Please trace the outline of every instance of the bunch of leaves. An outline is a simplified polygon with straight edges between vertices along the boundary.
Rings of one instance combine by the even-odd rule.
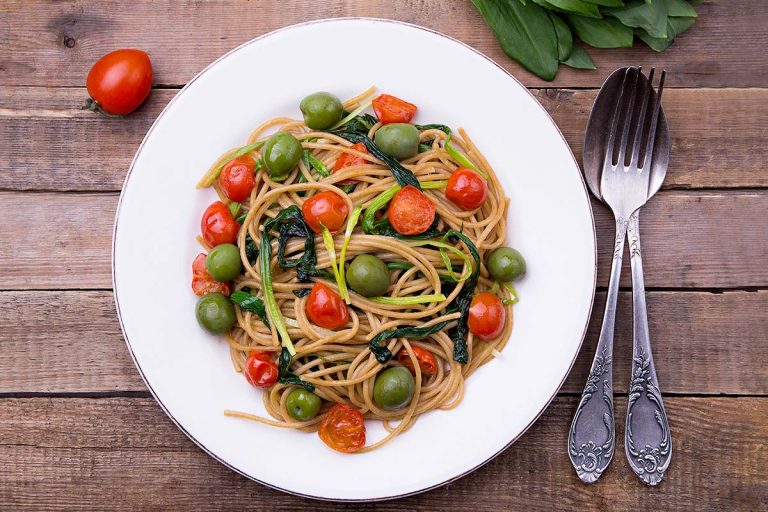
[[[582,46],[574,42],[574,33],[584,45],[600,48],[633,47],[635,36],[655,51],[660,52],[668,48],[676,37],[694,24],[698,14],[687,0],[471,0],[486,23],[494,32],[504,52],[528,70],[545,80],[550,81],[554,79],[561,63],[577,69],[596,69],[592,60]]]

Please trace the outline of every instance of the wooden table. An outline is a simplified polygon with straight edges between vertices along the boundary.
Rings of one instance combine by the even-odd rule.
[[[236,509],[251,507],[262,510],[553,510],[768,510],[768,243],[768,52],[768,4],[759,0],[704,0],[698,24],[663,55],[641,48],[591,52],[600,69],[592,73],[562,68],[555,83],[541,82],[507,59],[467,0],[242,2],[233,0],[183,3],[164,0],[47,2],[27,0],[4,0],[0,6],[0,373],[0,509]],[[671,168],[664,188],[644,210],[643,224],[651,334],[674,439],[673,464],[660,488],[644,488],[628,468],[621,449],[601,482],[590,487],[579,482],[565,454],[565,436],[596,345],[598,321],[593,321],[579,360],[557,398],[523,438],[490,464],[455,483],[420,496],[382,504],[340,506],[312,502],[270,490],[227,469],[202,452],[171,423],[151,397],[128,355],[115,315],[110,276],[110,248],[115,207],[129,162],[150,124],[181,86],[212,60],[246,40],[276,28],[309,19],[361,15],[405,20],[450,34],[494,58],[527,85],[559,124],[579,160],[586,118],[598,87],[613,68],[631,64],[664,67],[670,72],[665,101],[673,141]],[[146,104],[126,119],[111,119],[78,109],[86,95],[83,85],[89,66],[106,51],[121,47],[142,47],[153,57],[156,87]],[[621,440],[631,350],[629,273],[625,271],[620,299],[616,355],[617,437]],[[602,311],[612,237],[612,222],[606,209],[594,203],[600,261],[596,311]]]

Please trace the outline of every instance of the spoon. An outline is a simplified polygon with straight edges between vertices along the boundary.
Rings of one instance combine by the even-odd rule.
[[[625,433],[625,452],[631,468],[647,485],[658,485],[671,461],[671,440],[668,422],[658,384],[649,337],[640,241],[638,210],[629,217],[628,226],[633,292],[633,359]],[[609,123],[616,92],[623,77],[624,68],[613,73],[605,82],[596,99],[590,115],[585,136],[583,164],[587,184],[594,196],[603,201],[601,190],[602,166],[608,135],[605,128]],[[670,147],[669,130],[662,106],[660,107],[655,142],[652,155],[647,199],[651,198],[660,188],[665,178],[668,166]],[[642,74],[643,91],[652,86],[654,69],[647,80]],[[654,102],[660,100],[652,93]],[[661,85],[664,78],[662,73]]]

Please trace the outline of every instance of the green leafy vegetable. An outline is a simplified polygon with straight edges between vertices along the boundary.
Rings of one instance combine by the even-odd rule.
[[[433,223],[425,232],[418,235],[403,235],[394,230],[389,221],[386,217],[379,220],[375,220],[375,213],[387,205],[401,187],[399,185],[395,185],[376,196],[366,209],[364,214],[362,223],[363,231],[367,234],[386,236],[405,239],[425,239],[434,238],[442,233],[436,228],[439,221],[439,216],[435,214],[435,219]]]
[[[456,327],[452,330],[451,334],[454,344],[454,352],[453,357],[455,361],[464,364],[468,363],[468,351],[466,339],[469,331],[468,325],[469,309],[473,295],[479,279],[481,262],[478,250],[472,241],[463,234],[455,230],[449,230],[446,234],[447,238],[452,241],[461,241],[466,245],[470,252],[474,261],[474,269],[472,274],[468,280],[464,283],[463,287],[449,308],[449,311],[459,311],[461,314]]]
[[[401,297],[387,297],[389,296],[374,297],[370,298],[371,301],[379,304],[392,305],[413,305],[418,304],[440,302],[446,300],[446,295],[442,294],[432,294],[415,296]]]
[[[296,385],[301,386],[308,391],[313,392],[316,387],[312,384],[302,380],[296,375],[289,370],[292,359],[292,355],[289,350],[283,347],[278,362],[278,382],[287,385]]]
[[[325,279],[333,279],[328,271],[316,268],[317,259],[315,249],[315,239],[314,232],[307,226],[300,209],[297,205],[293,205],[277,213],[276,217],[266,222],[264,226],[264,234],[268,233],[274,228],[279,234],[279,241],[277,257],[279,265],[284,269],[294,268],[297,272],[297,276],[301,282],[309,282],[311,277],[319,277]],[[304,251],[301,257],[292,259],[286,259],[285,254],[287,243],[292,238],[300,238],[305,240]]]
[[[415,266],[411,263],[407,262],[390,262],[386,264],[389,270],[407,270]]]
[[[258,248],[256,244],[251,237],[249,232],[247,233],[245,238],[246,248],[246,256],[251,265],[254,265],[258,257],[259,252]]]
[[[597,5],[583,0],[532,0],[536,3],[543,7],[556,11],[577,13],[586,16],[596,18],[601,18],[602,16]]]
[[[564,60],[562,63],[570,67],[577,69],[597,69],[587,52],[579,45],[575,44],[572,49],[571,54],[568,59]]]
[[[230,300],[244,310],[257,314],[266,326],[270,327],[269,320],[266,311],[264,303],[261,299],[249,292],[242,290],[233,292],[230,296]]]
[[[444,242],[448,237],[447,233],[441,241],[428,240],[424,241],[413,241],[408,244],[415,247],[420,246],[430,245],[439,249],[442,261],[447,270],[452,282],[462,282],[466,280],[472,275],[473,269],[472,262],[469,256],[465,254],[457,248]],[[447,252],[452,252],[462,259],[465,263],[465,270],[461,275],[457,275],[453,270],[450,258]]]
[[[570,25],[573,30],[580,39],[587,44],[594,47],[601,48],[631,47],[633,40],[633,32],[632,28],[624,25],[618,20],[609,18],[603,19],[597,19],[568,14],[567,18]]]
[[[449,144],[447,141],[444,148],[449,155],[457,162],[461,165],[460,166],[469,168],[475,171],[486,179],[488,179],[488,175],[476,166],[462,153]]]
[[[305,149],[302,156],[302,161],[309,172],[311,172],[314,168],[322,177],[326,177],[330,176],[330,173],[325,165],[319,160],[310,153],[309,149]]]
[[[557,36],[558,54],[558,58],[562,63],[569,58],[571,54],[573,46],[573,40],[571,31],[567,24],[557,15],[551,12],[547,12],[553,25]]]
[[[292,357],[296,353],[291,339],[288,333],[280,310],[277,304],[272,287],[272,277],[270,265],[271,253],[271,245],[266,227],[261,237],[260,254],[259,258],[262,292],[264,295],[265,308],[271,321],[273,322],[280,337],[282,345]]]
[[[311,290],[308,288],[300,288],[302,289],[297,289],[292,291],[292,292],[296,297],[301,298],[305,297],[309,294]]]
[[[635,34],[648,46],[655,51],[661,52],[668,48],[672,43],[676,36],[693,26],[695,22],[695,18],[689,17],[671,17],[667,19],[668,26],[666,38],[656,38],[651,36],[641,29],[636,29]]]
[[[392,352],[385,346],[382,346],[382,342],[395,338],[399,338],[420,339],[440,331],[449,323],[447,322],[440,322],[428,327],[415,327],[409,326],[397,328],[381,332],[372,339],[369,344],[369,349],[375,356],[378,362],[385,365],[393,356]]]
[[[346,264],[345,266],[347,248],[350,242],[353,230],[358,223],[362,210],[362,204],[358,204],[354,209],[347,222],[339,259],[339,272],[340,280],[339,291],[340,289],[342,299],[349,305],[351,301],[346,284],[346,279],[345,275],[346,271]]]
[[[372,102],[372,99],[370,99],[365,102],[361,104],[358,108],[344,116],[337,124],[331,127],[332,131],[346,124],[355,118],[364,110],[370,106]]]
[[[632,0],[623,7],[615,8],[608,8],[604,11],[610,16],[617,18],[625,27],[640,28],[644,30],[650,35],[654,37],[663,38],[667,38],[667,7],[666,0],[657,0],[652,3],[647,3],[643,0]]]
[[[344,293],[342,290],[342,285],[345,291],[347,283],[343,282],[338,268],[334,241],[333,236],[325,226],[322,226],[322,238],[325,246],[328,253],[333,275],[341,296],[344,300]]]
[[[424,131],[428,130],[435,129],[442,131],[450,136],[452,133],[451,129],[447,126],[442,124],[428,124],[424,125],[414,125],[420,131]]]
[[[237,218],[240,211],[242,207],[241,203],[237,202],[229,202],[228,207],[229,211],[233,218]]]

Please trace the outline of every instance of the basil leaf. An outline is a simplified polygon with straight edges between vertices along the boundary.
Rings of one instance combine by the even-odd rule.
[[[603,10],[607,15],[615,17],[624,25],[628,27],[639,28],[644,30],[653,37],[662,38],[667,38],[667,9],[665,0],[656,0],[651,4],[646,3],[642,0],[634,0],[622,8],[609,8]]]
[[[526,69],[545,80],[550,81],[555,78],[558,68],[558,59],[557,38],[554,27],[547,14],[546,10],[532,2],[526,2],[524,6],[517,0],[471,0],[485,21],[495,34],[504,52],[519,63]]]
[[[548,12],[550,18],[556,31],[558,50],[558,59],[562,62],[568,59],[571,54],[573,46],[573,40],[570,28],[568,26],[556,13]]]
[[[585,2],[581,0],[532,0],[541,6],[551,10],[566,12],[570,12],[594,18],[602,18],[599,8],[594,4]]]
[[[562,61],[563,64],[576,69],[587,69],[594,70],[596,67],[587,52],[579,45],[574,45],[571,54],[568,59]]]
[[[632,28],[626,26],[616,19],[597,19],[569,14],[567,19],[570,26],[576,34],[584,43],[597,48],[608,48],[631,47],[633,40],[633,33]]]

